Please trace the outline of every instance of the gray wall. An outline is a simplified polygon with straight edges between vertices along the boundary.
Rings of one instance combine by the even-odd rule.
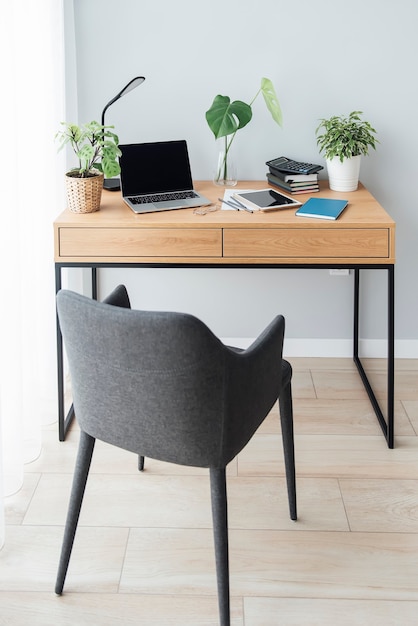
[[[324,164],[316,148],[315,131],[319,118],[360,109],[377,130],[380,143],[377,151],[362,160],[361,180],[397,222],[396,323],[397,346],[413,346],[418,357],[417,296],[415,273],[417,269],[417,126],[418,93],[416,63],[418,56],[416,29],[418,10],[417,0],[300,0],[296,3],[282,0],[214,0],[204,3],[194,0],[118,0],[74,0],[74,18],[79,122],[99,119],[104,104],[135,75],[145,75],[145,83],[109,109],[105,122],[115,125],[122,143],[184,138],[188,141],[194,179],[211,179],[216,145],[203,115],[217,93],[249,102],[256,93],[262,75],[273,80],[284,113],[284,129],[275,126],[261,98],[255,102],[253,121],[235,137],[240,179],[264,179],[267,159],[283,154]],[[331,277],[327,271],[193,270],[108,270],[100,272],[103,293],[119,282],[127,283],[135,306],[146,308],[159,307],[196,312],[222,337],[254,337],[277,311],[287,316],[287,339],[348,339],[351,335],[352,277]],[[363,287],[372,302],[365,312],[362,335],[377,341],[385,336],[385,279],[381,271],[376,280],[368,274]]]

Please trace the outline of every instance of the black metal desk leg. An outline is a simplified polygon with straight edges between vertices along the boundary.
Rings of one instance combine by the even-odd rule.
[[[384,417],[374,392],[371,386],[366,373],[362,365],[359,353],[359,301],[360,279],[360,268],[355,268],[354,297],[354,318],[353,341],[353,357],[365,388],[385,437],[389,448],[394,448],[394,265],[382,267],[388,271],[388,326],[387,331],[388,335],[387,340],[387,418]]]
[[[97,278],[97,268],[92,266],[91,270],[92,274],[91,273],[92,285],[92,299],[97,300],[98,287]]]
[[[64,428],[64,386],[63,379],[64,375],[63,368],[63,344],[58,317],[57,314],[56,321],[56,331],[57,353],[57,374],[58,396],[58,418],[59,440],[63,441],[65,437]],[[61,278],[61,269],[59,266],[55,266],[55,283],[56,295],[60,290],[62,285]]]
[[[56,317],[56,330],[57,352],[57,371],[58,393],[58,422],[59,440],[64,442],[66,433],[74,417],[74,409],[72,404],[67,416],[65,416],[65,404],[64,399],[65,395],[64,376],[64,366],[63,343],[58,317],[58,314]],[[56,294],[62,288],[61,274],[61,267],[57,264],[55,267],[55,284]]]
[[[353,357],[355,361],[358,359],[359,353],[359,299],[360,277],[360,271],[357,267],[354,271],[354,317],[353,340]]]
[[[388,269],[388,373],[387,385],[388,393],[387,401],[388,421],[387,441],[389,449],[394,447],[394,383],[395,369],[394,365],[395,357],[394,353],[395,315],[395,308],[394,304],[395,300],[394,283],[394,275],[395,269],[393,264]]]

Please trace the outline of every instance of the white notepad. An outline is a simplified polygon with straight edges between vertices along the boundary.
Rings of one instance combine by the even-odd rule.
[[[245,191],[240,190],[235,192],[232,197],[235,198],[244,204],[250,209],[254,211],[264,211],[284,209],[288,209],[300,206],[301,202],[296,200],[290,196],[286,195],[285,193],[279,192],[271,188],[257,190]]]

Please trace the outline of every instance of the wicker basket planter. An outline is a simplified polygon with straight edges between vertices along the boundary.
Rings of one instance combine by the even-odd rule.
[[[71,212],[80,213],[91,213],[99,210],[104,179],[103,173],[97,172],[85,178],[81,178],[69,171],[66,175],[66,183],[68,206]]]

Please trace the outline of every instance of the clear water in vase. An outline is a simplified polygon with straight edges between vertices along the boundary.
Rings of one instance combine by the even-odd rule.
[[[230,148],[231,141],[231,137],[224,137],[218,141],[218,150],[216,166],[213,178],[213,181],[215,185],[227,187],[234,187],[237,183],[237,170],[234,158]]]

